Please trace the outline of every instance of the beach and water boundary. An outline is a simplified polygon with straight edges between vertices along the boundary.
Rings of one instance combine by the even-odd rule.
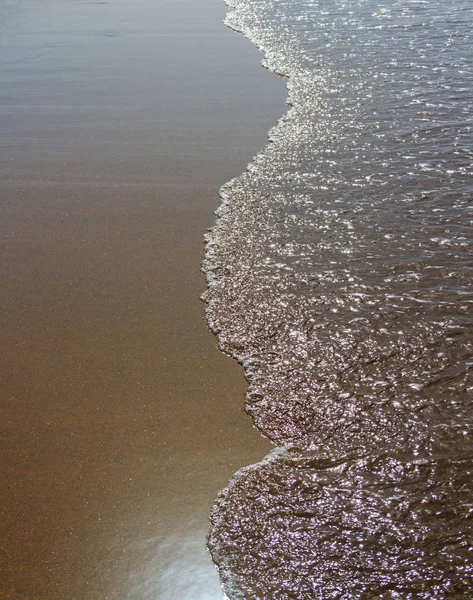
[[[471,6],[461,0],[448,7],[401,0],[388,7],[381,2],[286,2],[278,0],[233,0],[227,22],[263,49],[269,69],[290,76],[290,111],[270,134],[270,141],[243,174],[224,185],[217,223],[207,238],[207,316],[221,348],[244,366],[249,384],[245,406],[259,428],[281,448],[260,463],[240,470],[215,502],[209,544],[229,598],[419,598],[468,597],[471,592],[471,476],[472,438],[471,205],[471,77]]]
[[[260,459],[270,448],[241,410],[245,386],[239,367],[219,353],[204,321],[199,296],[205,286],[200,270],[203,232],[213,223],[219,185],[243,170],[251,155],[264,145],[267,131],[284,109],[284,85],[260,68],[258,51],[222,26],[225,8],[218,0],[197,2],[126,3],[18,3],[3,14],[1,174],[2,232],[2,488],[2,570],[0,597],[14,600],[124,600],[217,600],[222,597],[217,575],[205,549],[209,508],[216,493],[239,466]]]
[[[220,585],[203,545],[211,500],[236,469],[261,459],[271,447],[243,416],[243,371],[219,353],[202,320],[201,235],[212,223],[218,188],[224,180],[225,208],[212,232],[213,304],[207,312],[222,349],[243,363],[249,380],[246,407],[260,429],[283,448],[234,477],[213,508],[210,546],[228,595],[233,598],[340,597],[468,597],[471,590],[471,372],[471,174],[471,88],[471,6],[460,0],[448,6],[398,0],[394,3],[330,1],[231,0],[240,10],[233,28],[248,32],[273,54],[271,69],[292,77],[293,107],[264,148],[266,132],[283,112],[284,83],[259,68],[260,55],[249,43],[223,29],[219,1],[140,3],[131,10],[126,2],[24,2],[2,7],[1,115],[3,128],[1,169],[3,330],[2,365],[2,450],[5,460],[2,508],[2,597],[15,599],[206,600],[221,598]],[[260,151],[242,177],[247,161]]]

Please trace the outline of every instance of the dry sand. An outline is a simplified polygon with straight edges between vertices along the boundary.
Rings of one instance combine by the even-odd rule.
[[[237,468],[260,459],[271,447],[254,429],[242,409],[245,385],[240,367],[216,350],[216,341],[206,328],[199,296],[205,285],[199,269],[204,231],[213,224],[219,186],[238,173],[265,142],[266,132],[283,111],[284,83],[259,67],[260,55],[250,44],[221,25],[225,10],[221,0],[118,0],[114,3],[65,0],[19,0],[0,9],[1,56],[0,61],[0,181],[1,397],[2,490],[0,536],[2,540],[0,599],[26,600],[218,600],[221,596],[217,575],[205,551],[208,512],[215,495]]]

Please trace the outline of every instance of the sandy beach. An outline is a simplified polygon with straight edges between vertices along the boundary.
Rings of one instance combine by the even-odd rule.
[[[259,66],[261,57],[256,48],[221,24],[226,10],[222,0],[142,0],[135,2],[21,1],[1,9],[0,107],[1,305],[1,424],[2,466],[0,599],[5,600],[215,600],[222,598],[217,574],[204,548],[212,500],[236,469],[261,459],[271,449],[243,412],[244,377],[236,363],[218,352],[214,336],[207,330],[199,296],[206,286],[200,270],[203,234],[213,223],[220,185],[238,174],[264,144],[267,132],[284,110],[285,84]]]

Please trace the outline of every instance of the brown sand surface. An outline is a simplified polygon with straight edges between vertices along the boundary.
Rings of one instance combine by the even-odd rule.
[[[2,332],[0,351],[2,485],[0,534],[1,560],[0,600],[210,600],[222,598],[217,576],[205,549],[208,514],[214,496],[237,468],[261,459],[270,446],[253,428],[242,410],[245,385],[240,367],[217,351],[215,339],[206,328],[199,296],[205,285],[199,267],[202,256],[202,234],[213,223],[219,185],[240,173],[252,155],[264,144],[266,132],[283,110],[284,84],[259,67],[260,54],[247,42],[221,25],[225,7],[220,0],[141,0],[131,1],[19,0],[0,7],[0,317]]]

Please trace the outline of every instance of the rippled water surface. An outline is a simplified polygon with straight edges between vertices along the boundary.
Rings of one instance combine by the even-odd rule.
[[[473,258],[473,122],[473,6],[470,1],[290,0],[232,0],[227,25],[245,34],[264,52],[266,67],[288,77],[290,111],[270,133],[270,142],[242,176],[224,186],[218,222],[208,237],[205,267],[208,280],[207,316],[223,350],[243,363],[250,383],[246,405],[257,427],[280,448],[260,464],[239,471],[214,506],[209,545],[229,598],[473,598]]]

